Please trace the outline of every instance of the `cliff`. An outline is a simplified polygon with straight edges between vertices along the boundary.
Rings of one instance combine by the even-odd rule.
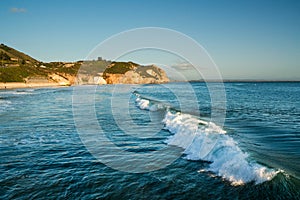
[[[137,84],[160,83],[170,82],[165,72],[158,67],[153,65],[149,66],[144,66],[131,62],[111,62],[98,57],[98,60],[70,62],[51,62],[47,63],[39,61],[23,53],[1,43],[0,48],[0,88],[12,88],[16,85],[22,84],[22,87],[31,87],[40,85],[47,86],[47,84],[51,86],[55,85],[60,86],[64,86],[78,84]]]
[[[163,70],[158,67],[154,65],[148,66],[142,66],[132,62],[112,62],[105,70],[103,74],[103,78],[106,80],[107,84],[141,84],[160,83],[164,83],[169,82],[169,80],[166,74]]]

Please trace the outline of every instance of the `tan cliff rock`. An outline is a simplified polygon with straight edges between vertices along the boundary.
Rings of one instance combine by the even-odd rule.
[[[78,74],[76,78],[76,82],[75,80],[74,84],[79,85],[102,85],[107,84],[103,77],[101,76],[97,76],[86,74]]]
[[[59,84],[60,85],[72,85],[74,82],[73,77],[68,75],[62,75],[56,74],[52,73],[54,74],[49,74],[48,76],[50,80]]]
[[[165,83],[169,82],[169,79],[166,74],[165,71],[158,67],[154,65],[148,66],[142,66],[131,62],[125,63],[120,62],[118,63],[114,62],[109,66],[107,68],[103,74],[103,78],[106,80],[107,84],[154,84]],[[122,65],[119,64],[121,63]],[[119,73],[122,72],[124,73]]]
[[[0,89],[22,87],[57,86],[83,85],[88,84],[88,85],[115,84],[138,84],[161,83],[170,82],[164,70],[154,65],[144,66],[131,62],[115,62],[103,59],[99,56],[97,60],[89,60],[73,62],[45,62],[39,61],[17,50],[0,43]]]

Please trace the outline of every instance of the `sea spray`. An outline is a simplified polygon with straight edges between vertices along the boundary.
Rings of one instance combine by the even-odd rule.
[[[156,111],[164,109],[167,109],[169,106],[166,105],[161,103],[151,103],[150,100],[146,99],[140,97],[140,95],[136,94],[137,98],[136,99],[136,103],[139,108],[143,110],[148,110],[153,112]]]
[[[164,128],[173,134],[165,141],[168,145],[172,145],[180,147],[184,149],[184,158],[188,160],[201,160],[210,162],[209,167],[205,169],[199,170],[199,172],[211,172],[231,182],[232,185],[242,185],[251,182],[258,184],[272,179],[280,170],[275,171],[259,164],[256,162],[251,160],[248,154],[240,149],[237,142],[233,138],[226,134],[226,131],[212,122],[207,122],[189,114],[183,114],[185,113],[171,111],[169,107],[157,102],[153,103],[150,99],[144,99],[139,95],[137,95],[136,104],[142,110],[156,111],[159,109],[165,109],[166,113],[163,120]]]

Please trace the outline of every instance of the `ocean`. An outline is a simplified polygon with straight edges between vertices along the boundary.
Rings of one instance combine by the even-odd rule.
[[[300,82],[248,82],[224,83],[226,98],[212,103],[213,97],[206,83],[198,82],[189,83],[172,83],[160,85],[120,85],[82,86],[59,88],[0,90],[0,199],[300,199]],[[213,120],[223,116],[224,120]]]

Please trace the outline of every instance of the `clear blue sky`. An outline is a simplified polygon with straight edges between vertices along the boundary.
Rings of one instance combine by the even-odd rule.
[[[6,44],[24,52],[42,61],[74,61],[82,59],[99,43],[110,36],[132,28],[153,26],[174,29],[190,36],[203,46],[210,54],[218,66],[224,78],[229,79],[267,79],[300,80],[300,0],[282,0],[256,0],[190,1],[162,0],[98,1],[94,0],[76,1],[51,0],[47,1],[35,0],[0,0],[0,9],[1,26],[0,33],[0,42]]]

